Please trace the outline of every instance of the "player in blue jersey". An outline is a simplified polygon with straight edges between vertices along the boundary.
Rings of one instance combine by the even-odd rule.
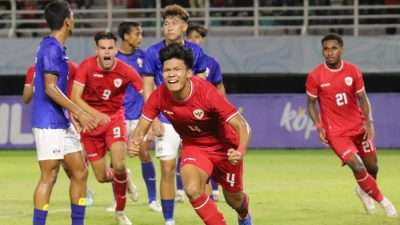
[[[66,97],[67,80],[68,72],[68,59],[64,45],[65,41],[71,34],[74,27],[74,23],[73,14],[68,3],[64,1],[53,1],[47,5],[44,11],[44,16],[51,31],[50,35],[44,38],[39,45],[36,56],[35,72],[36,76],[34,81],[35,91],[33,96],[32,115],[32,124],[40,170],[41,171],[40,178],[34,193],[34,202],[33,225],[45,225],[46,221],[51,192],[56,181],[62,159],[67,167],[71,169],[70,190],[69,194],[71,202],[71,225],[83,225],[85,214],[85,201],[87,177],[87,169],[81,153],[75,149],[67,147],[67,130],[70,125],[64,109],[67,109],[78,122],[84,130],[90,130],[95,128],[97,124],[94,119]]]
[[[144,96],[146,100],[154,89],[154,84],[158,86],[163,83],[163,75],[162,77],[163,68],[159,56],[159,50],[173,43],[179,43],[192,50],[194,59],[194,65],[192,69],[195,74],[200,74],[205,72],[206,68],[205,56],[202,50],[197,44],[184,40],[184,36],[188,26],[189,14],[185,9],[177,5],[168,5],[163,12],[163,26],[164,40],[150,46],[147,50],[145,59],[144,78]],[[153,122],[150,136],[155,136],[155,144],[156,156],[160,158],[161,166],[161,179],[160,183],[161,203],[165,224],[168,225],[174,224],[173,213],[174,209],[175,189],[175,183],[176,161],[178,151],[180,144],[180,138],[168,120],[161,114],[159,118]]]
[[[221,93],[225,95],[225,87],[224,87],[220,64],[218,62],[214,57],[208,55],[206,56],[207,66],[204,78],[215,86]],[[203,26],[196,24],[191,24],[187,30],[186,34],[188,39],[193,42],[201,46],[206,40],[208,32],[207,28]],[[218,183],[212,178],[210,180],[212,192],[211,198],[212,197],[214,201],[218,201],[219,197]],[[177,172],[177,191],[183,188],[183,186],[179,175],[178,177],[179,172]],[[178,168],[177,171],[179,170],[179,163],[177,164]]]
[[[139,48],[143,38],[143,30],[141,25],[136,22],[129,21],[120,23],[118,30],[118,34],[122,41],[121,45],[116,56],[118,58],[134,68],[139,74],[143,74],[145,52]],[[147,142],[142,145],[143,150],[139,156],[141,161],[142,175],[147,188],[148,200],[148,204],[150,209],[157,212],[161,212],[161,207],[157,201],[156,186],[156,179],[155,168],[149,153],[149,147],[150,143]],[[134,130],[141,115],[144,102],[143,95],[135,90],[132,86],[128,86],[126,91],[124,103],[126,124],[128,131],[128,135],[130,135],[129,131]],[[138,193],[135,187],[127,188],[133,201],[137,200],[138,196]],[[116,207],[111,207],[107,209],[113,209]]]

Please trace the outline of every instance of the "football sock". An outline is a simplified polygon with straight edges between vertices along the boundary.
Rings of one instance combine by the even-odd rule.
[[[46,224],[46,220],[48,212],[48,210],[43,210],[35,208],[33,214],[33,225],[44,225]]]
[[[71,204],[71,213],[72,225],[84,225],[85,211],[85,205],[81,205]]]
[[[244,197],[243,195],[243,201],[239,209],[236,210],[238,214],[241,219],[245,218],[248,214],[249,210],[248,211],[249,207],[249,198],[247,194],[245,193],[243,193]]]
[[[213,192],[214,191],[218,191],[218,184],[212,177],[210,180]]]
[[[227,225],[223,216],[218,210],[216,205],[207,194],[203,194],[203,195],[192,201],[191,202],[192,205],[194,209],[206,225]]]
[[[183,186],[182,181],[180,174],[180,166],[181,158],[179,157],[177,161],[176,170],[176,189],[179,190],[183,190]]]
[[[112,183],[113,190],[116,203],[116,211],[123,211],[125,208],[126,201],[127,183],[127,174],[126,172],[122,174],[114,174],[114,177]]]
[[[174,199],[170,200],[166,200],[162,199],[161,202],[162,209],[163,215],[165,221],[172,220],[173,220],[174,216]]]
[[[156,178],[154,165],[152,161],[150,161],[141,164],[142,170],[142,176],[146,185],[148,197],[148,202],[156,201]]]
[[[383,196],[379,189],[377,184],[374,178],[368,173],[366,169],[365,169],[360,172],[354,174],[357,181],[362,190],[378,202],[382,201],[383,200]]]

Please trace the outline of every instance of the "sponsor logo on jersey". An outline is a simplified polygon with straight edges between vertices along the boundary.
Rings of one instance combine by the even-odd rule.
[[[204,111],[201,109],[195,109],[193,112],[194,117],[199,120],[201,120],[204,116]]]
[[[93,77],[103,78],[105,76],[102,74],[95,73],[94,72]]]
[[[136,63],[137,61],[138,66],[141,68],[143,68],[143,59],[141,58],[137,58]]]
[[[122,85],[122,79],[118,78],[116,80],[115,78],[113,82],[115,87],[118,88]]]
[[[349,76],[346,76],[344,79],[345,83],[347,86],[351,86],[353,82],[353,78]]]
[[[328,87],[332,84],[330,83],[322,83],[320,86],[321,88]]]

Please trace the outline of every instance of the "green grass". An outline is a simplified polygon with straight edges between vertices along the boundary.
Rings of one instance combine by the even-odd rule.
[[[355,182],[348,168],[341,168],[339,159],[329,150],[319,150],[315,151],[251,151],[247,154],[245,169],[245,188],[251,199],[251,209],[255,225],[400,225],[400,218],[393,219],[385,217],[380,206],[377,215],[366,215],[359,200],[354,193]],[[33,151],[0,151],[0,225],[31,225],[32,201],[32,194],[39,175],[35,154]],[[400,208],[400,181],[399,177],[400,165],[400,151],[379,151],[380,166],[379,183],[384,193]],[[146,205],[145,191],[140,172],[138,159],[129,159],[128,163],[141,192],[141,197],[138,203],[128,202],[127,213],[136,225],[148,225],[163,224],[162,215],[149,211]],[[97,184],[91,172],[89,185],[95,192],[95,205],[87,210],[87,216],[86,225],[115,225],[113,215],[103,210],[111,201],[111,185]],[[64,173],[60,173],[56,186],[53,192],[48,219],[48,225],[70,225],[69,218],[68,181]],[[176,205],[175,216],[177,225],[198,225],[202,224],[189,204],[185,203]],[[226,217],[228,224],[233,225],[237,224],[235,213],[223,201],[217,204]]]

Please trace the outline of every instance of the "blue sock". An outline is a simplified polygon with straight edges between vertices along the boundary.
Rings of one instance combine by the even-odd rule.
[[[177,161],[176,170],[176,189],[179,190],[183,190],[183,186],[182,181],[180,174],[180,164],[181,158],[179,157]]]
[[[46,224],[46,220],[48,212],[47,210],[43,210],[37,209],[35,207],[33,214],[33,225],[44,225]]]
[[[174,199],[170,200],[161,200],[161,203],[163,214],[165,221],[172,220],[173,220],[174,206]]]
[[[71,204],[71,215],[72,225],[84,225],[85,211],[85,205],[81,205]]]
[[[146,162],[141,164],[142,170],[142,176],[146,185],[147,189],[148,198],[148,202],[156,201],[156,178],[154,165],[152,161],[148,162]]]
[[[218,184],[212,177],[210,180],[213,192],[214,191],[218,191]]]

